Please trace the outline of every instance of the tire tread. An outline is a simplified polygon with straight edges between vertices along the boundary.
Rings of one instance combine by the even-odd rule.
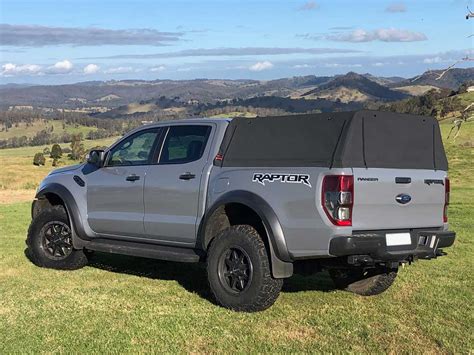
[[[229,237],[229,233],[237,233],[245,236],[257,252],[259,257],[259,266],[262,272],[262,284],[258,291],[257,296],[249,303],[234,304],[230,305],[220,298],[217,291],[212,281],[212,276],[208,274],[208,283],[215,300],[221,305],[225,307],[230,308],[236,311],[253,312],[263,311],[273,305],[280,293],[283,283],[283,279],[276,279],[272,277],[270,262],[265,244],[257,231],[251,225],[235,225],[221,231],[212,241],[209,249],[207,262],[208,270],[210,270],[209,261],[218,251],[216,249],[218,244],[214,242],[222,238]]]
[[[337,271],[330,270],[330,275],[336,287],[362,296],[371,296],[380,294],[387,290],[394,282],[397,276],[397,271],[393,270],[384,270],[378,274],[372,275],[364,279],[356,279],[351,277],[345,278],[340,277]]]
[[[60,260],[53,260],[49,259],[43,255],[44,252],[38,247],[36,238],[40,238],[39,233],[43,222],[56,218],[64,220],[69,224],[68,217],[65,208],[60,205],[54,205],[56,206],[45,207],[32,221],[28,229],[26,242],[27,248],[27,255],[31,262],[37,266],[62,270],[76,270],[85,266],[88,261],[87,257],[83,251],[75,249],[66,259]]]

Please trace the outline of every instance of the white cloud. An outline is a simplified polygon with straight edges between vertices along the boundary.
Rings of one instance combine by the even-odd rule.
[[[395,13],[399,13],[406,12],[406,7],[404,3],[402,2],[395,2],[388,5],[385,10],[387,12]]]
[[[258,62],[254,64],[249,67],[249,70],[254,71],[261,71],[270,69],[274,67],[274,65],[269,61],[264,61],[262,62]]]
[[[128,73],[137,72],[130,66],[125,66],[127,67],[121,66],[119,67],[113,67],[108,69],[104,71],[104,73],[109,74],[124,74]]]
[[[368,42],[372,41],[395,42],[404,42],[423,41],[428,39],[424,33],[392,28],[370,30],[358,29],[347,32],[340,32],[327,35],[326,38],[333,41],[352,42]]]
[[[426,58],[423,60],[423,63],[428,64],[434,64],[439,63],[443,61],[441,57],[437,56],[436,57]]]
[[[158,65],[160,66],[157,66],[150,68],[150,71],[153,72],[159,72],[164,70],[167,68],[163,65]]]
[[[34,64],[16,65],[18,64],[10,63],[5,63],[7,64],[2,65],[0,73],[1,76],[5,76],[26,75],[36,75],[41,74],[42,67],[38,65]]]
[[[329,68],[338,68],[342,67],[347,68],[358,68],[362,67],[362,65],[357,63],[353,64],[347,63],[348,64],[340,63],[326,63],[325,65],[324,63],[324,67]]]
[[[312,66],[308,64],[304,63],[306,64],[299,64],[293,65],[294,70],[295,69],[298,69],[311,68]]]
[[[98,65],[94,64],[87,64],[89,65],[85,66],[83,70],[84,74],[93,74],[97,73],[100,69],[100,67]]]
[[[314,10],[319,8],[319,5],[314,1],[308,1],[302,5],[299,9],[299,10],[304,11],[309,11]]]
[[[71,72],[73,68],[73,64],[68,60],[62,60],[64,61],[60,61],[49,67],[48,68],[48,73],[55,74],[66,74]]]

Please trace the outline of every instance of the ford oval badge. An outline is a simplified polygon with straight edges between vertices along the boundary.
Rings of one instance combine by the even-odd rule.
[[[410,202],[411,200],[411,196],[407,194],[400,194],[395,197],[396,201],[401,204],[406,204]]]

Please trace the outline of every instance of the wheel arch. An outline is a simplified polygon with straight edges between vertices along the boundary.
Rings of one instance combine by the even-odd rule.
[[[273,276],[277,278],[282,278],[291,276],[293,272],[293,265],[287,248],[285,239],[281,225],[276,214],[271,206],[261,197],[251,192],[243,190],[235,190],[227,193],[221,196],[207,211],[201,222],[198,230],[197,247],[206,251],[210,243],[217,233],[222,230],[231,225],[240,223],[231,223],[232,215],[231,209],[240,208],[240,212],[249,213],[241,219],[245,221],[250,220],[252,225],[260,232],[258,223],[261,223],[261,228],[265,234],[264,238],[270,252]]]
[[[73,242],[79,236],[85,235],[82,225],[81,218],[78,206],[71,192],[63,185],[56,183],[49,183],[44,186],[36,193],[35,200],[32,205],[31,214],[33,219],[41,210],[44,205],[56,205],[60,204],[64,206],[70,223],[73,234]]]

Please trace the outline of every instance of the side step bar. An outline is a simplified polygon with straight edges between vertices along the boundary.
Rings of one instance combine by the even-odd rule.
[[[158,245],[108,239],[97,239],[87,243],[86,249],[102,252],[141,257],[171,261],[186,262],[199,262],[202,255],[193,249]]]

